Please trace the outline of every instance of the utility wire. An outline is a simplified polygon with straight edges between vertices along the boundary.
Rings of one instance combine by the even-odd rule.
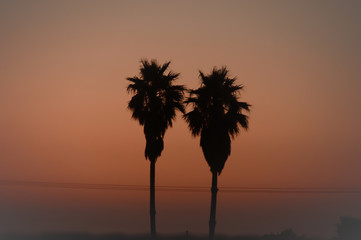
[[[40,187],[53,188],[75,189],[98,190],[120,190],[143,191],[148,191],[150,186],[144,185],[136,185],[114,184],[85,183],[65,182],[36,181],[7,180],[0,180],[0,186]],[[262,188],[258,187],[220,187],[219,191],[227,193],[268,193],[291,194],[361,194],[361,189],[357,188],[309,188],[295,187],[291,188],[271,187],[266,187]],[[210,187],[185,186],[156,186],[156,191],[173,192],[210,192]]]

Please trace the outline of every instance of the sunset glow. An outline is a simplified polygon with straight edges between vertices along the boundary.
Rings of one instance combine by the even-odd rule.
[[[336,225],[341,215],[361,218],[361,194],[269,193],[221,192],[228,187],[267,188],[282,188],[361,189],[360,175],[361,169],[361,93],[361,25],[360,2],[356,1],[99,1],[0,1],[0,181],[9,180],[134,185],[149,186],[149,163],[144,156],[145,140],[142,127],[132,119],[127,105],[131,97],[126,91],[126,78],[139,74],[140,59],[157,59],[160,64],[171,60],[171,69],[182,74],[176,82],[192,89],[200,87],[199,70],[209,74],[213,67],[227,66],[232,76],[237,76],[237,83],[245,86],[241,100],[251,103],[249,130],[241,132],[232,142],[232,152],[218,181],[217,233],[234,235],[279,232],[290,227],[300,234],[330,238],[336,236]],[[149,231],[149,202],[147,190],[101,190],[13,186],[0,183],[0,233],[66,231],[145,233]],[[160,233],[189,232],[206,234],[208,227],[211,175],[199,144],[199,138],[193,138],[179,113],[173,127],[166,131],[164,150],[157,162],[156,186],[207,187],[207,192],[157,191],[157,228]]]

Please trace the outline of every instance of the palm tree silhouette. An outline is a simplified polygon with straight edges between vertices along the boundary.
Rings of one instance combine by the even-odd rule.
[[[129,102],[128,107],[132,112],[132,118],[139,121],[140,125],[144,126],[144,132],[146,140],[145,156],[150,162],[150,215],[151,235],[152,239],[156,237],[155,210],[155,165],[157,158],[161,155],[164,145],[163,138],[168,127],[172,127],[172,122],[175,118],[177,109],[184,114],[183,98],[185,88],[181,85],[173,85],[173,82],[178,78],[179,74],[171,71],[165,74],[171,62],[167,62],[159,66],[156,60],[141,60],[140,77],[134,76],[126,79],[131,82],[126,90],[134,95]]]
[[[248,117],[242,113],[242,109],[248,112],[250,106],[248,103],[239,101],[239,93],[243,86],[235,84],[236,78],[230,78],[226,66],[219,69],[213,68],[212,74],[206,75],[200,71],[201,87],[195,90],[190,90],[190,95],[184,103],[192,105],[192,110],[183,116],[186,121],[193,136],[200,136],[200,145],[203,151],[204,156],[209,166],[212,173],[211,203],[209,227],[209,238],[214,240],[217,193],[217,176],[221,173],[227,159],[231,152],[231,137],[234,138],[239,132],[240,128],[248,129]]]

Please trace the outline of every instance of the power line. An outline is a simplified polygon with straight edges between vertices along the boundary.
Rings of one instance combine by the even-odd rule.
[[[69,189],[101,190],[117,190],[146,191],[150,190],[148,185],[136,185],[114,184],[85,183],[65,182],[36,181],[7,180],[0,180],[0,186],[9,186],[32,187],[60,188]],[[220,187],[219,191],[227,193],[267,193],[290,194],[361,194],[361,189],[357,188],[309,188],[295,187],[291,188],[271,187]],[[209,192],[211,187],[192,186],[156,186],[156,191],[173,192]]]

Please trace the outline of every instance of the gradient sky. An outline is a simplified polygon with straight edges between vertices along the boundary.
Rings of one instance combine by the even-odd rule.
[[[213,67],[226,65],[246,88],[241,99],[253,104],[249,132],[242,132],[232,143],[232,152],[219,179],[219,187],[310,187],[361,188],[361,93],[361,1],[89,1],[0,1],[0,179],[70,182],[132,184],[148,185],[149,163],[144,160],[145,141],[142,128],[132,119],[126,105],[131,96],[126,93],[126,78],[138,74],[141,58],[156,59],[161,63],[171,59],[171,69],[181,73],[178,83],[194,89],[199,86],[198,69],[209,73]],[[129,233],[148,232],[148,192],[131,191],[69,190],[0,186],[0,232],[84,231],[103,232],[119,231]],[[349,194],[267,194],[219,193],[216,232],[228,234],[260,233],[275,232],[291,227],[299,234],[334,237],[339,216],[361,217],[361,195]],[[200,149],[198,138],[192,138],[183,120],[178,116],[173,128],[166,132],[165,149],[156,166],[156,185],[210,186],[211,174]],[[210,200],[210,193],[184,193],[158,192],[157,197],[157,223],[159,232],[207,232]]]

